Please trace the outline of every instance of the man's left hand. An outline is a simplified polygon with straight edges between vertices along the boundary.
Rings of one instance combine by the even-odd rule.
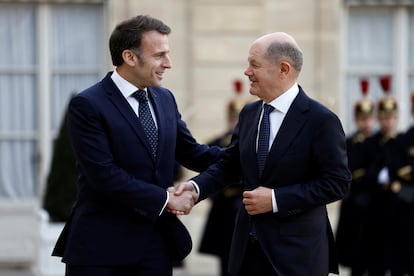
[[[273,190],[272,189],[261,186],[251,191],[247,191],[243,192],[243,203],[248,214],[253,215],[261,214],[271,212],[273,211],[272,202],[272,194]]]

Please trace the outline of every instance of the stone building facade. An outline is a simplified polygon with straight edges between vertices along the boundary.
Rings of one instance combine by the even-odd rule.
[[[377,77],[386,74],[393,75],[392,89],[401,103],[401,130],[410,124],[408,93],[414,89],[414,23],[413,1],[407,0],[171,0],[0,0],[0,26],[0,30],[0,153],[0,267],[7,272],[14,268],[41,276],[52,275],[57,264],[49,264],[47,253],[60,226],[48,226],[47,216],[41,210],[41,200],[53,150],[53,143],[67,100],[71,94],[102,78],[107,70],[113,70],[107,48],[109,34],[118,22],[138,14],[149,14],[162,20],[173,28],[169,39],[173,68],[166,73],[164,85],[174,92],[183,117],[196,138],[203,143],[225,130],[225,106],[228,99],[233,96],[233,80],[243,80],[244,93],[248,93],[248,81],[243,72],[247,65],[247,56],[250,45],[258,37],[268,32],[283,31],[295,36],[304,53],[304,65],[299,82],[309,95],[326,105],[341,117],[346,133],[352,130],[351,106],[354,99],[359,98],[358,83],[361,76],[372,79],[374,95],[380,94],[375,83]],[[9,122],[18,116],[11,112],[19,109],[22,102],[12,97],[20,92],[13,79],[8,86],[3,84],[15,75],[20,79],[18,74],[27,74],[33,85],[28,103],[29,119],[34,118],[33,126],[16,130]],[[70,12],[76,12],[76,18],[90,23],[74,31],[74,38],[85,36],[81,46],[68,42],[62,52],[87,53],[85,59],[93,57],[85,67],[81,60],[76,64],[62,61],[57,45],[76,22],[71,20]],[[204,211],[209,207],[206,203],[200,205],[193,216],[182,218],[196,237],[202,227]],[[13,57],[14,44],[6,44],[13,39],[24,49],[36,49],[27,53],[34,63],[20,65],[22,61],[8,62],[8,58]],[[197,265],[188,264],[189,275],[197,275]],[[20,153],[20,147],[29,147],[28,154]],[[381,28],[376,35],[377,26],[369,23],[377,20]],[[367,51],[359,41],[372,45]],[[28,168],[24,175],[14,168]],[[61,20],[60,14],[68,17],[68,23]],[[87,81],[81,78],[82,73],[88,75]],[[384,64],[375,64],[384,57]],[[55,80],[58,74],[67,75]],[[371,57],[364,63],[364,55]],[[55,28],[56,22],[60,24],[61,29]],[[6,17],[16,12],[18,21],[15,16]],[[69,84],[82,84],[78,88]],[[357,33],[356,39],[348,39]],[[14,38],[21,33],[23,38]],[[189,257],[198,259],[196,254]]]

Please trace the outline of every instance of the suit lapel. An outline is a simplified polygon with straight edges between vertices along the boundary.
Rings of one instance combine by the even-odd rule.
[[[276,161],[281,159],[284,154],[307,120],[306,112],[308,108],[308,99],[304,92],[300,89],[299,93],[293,102],[286,115],[282,123],[277,135],[274,140],[268,155],[273,157],[271,159]],[[266,175],[270,168],[274,167],[275,164],[270,164],[268,157],[264,170],[263,175]]]
[[[151,153],[151,149],[144,129],[141,123],[129,104],[110,77],[110,72],[103,80],[103,84],[107,93],[106,93],[108,98],[114,105],[125,119],[130,125],[134,132],[144,145],[145,145],[150,156],[154,156]]]
[[[262,106],[263,101],[257,101],[255,107],[253,107],[250,113],[246,115],[245,123],[244,128],[247,130],[243,133],[240,133],[240,137],[239,139],[243,145],[243,148],[247,146],[247,150],[243,150],[243,155],[247,160],[251,160],[251,162],[255,167],[256,175],[258,176],[257,156],[256,147],[257,137],[258,131],[258,127]],[[246,141],[245,143],[242,141]]]

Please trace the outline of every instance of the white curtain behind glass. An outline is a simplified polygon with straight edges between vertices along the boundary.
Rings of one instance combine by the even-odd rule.
[[[353,119],[353,106],[356,100],[362,97],[360,85],[361,78],[367,78],[369,81],[369,95],[376,100],[384,95],[379,82],[379,77],[383,75],[390,75],[392,71],[392,60],[393,20],[392,10],[385,8],[351,8],[349,12],[346,41],[347,56],[346,61],[346,68],[347,74],[345,92],[346,105],[347,111],[347,118],[345,128],[349,135],[355,129]]]
[[[414,93],[414,8],[412,8],[409,13],[409,45],[408,49],[409,53],[408,52],[409,59],[408,63],[409,69],[409,73],[408,77],[409,81],[408,89],[409,87],[409,92]],[[410,123],[413,124],[413,118],[410,118]]]
[[[35,197],[39,194],[37,190],[39,186],[37,172],[37,144],[39,136],[39,119],[37,81],[39,74],[50,74],[50,97],[52,118],[46,118],[51,121],[52,132],[55,138],[58,131],[71,94],[83,90],[100,79],[103,66],[104,49],[107,44],[103,42],[102,6],[96,5],[50,5],[49,28],[40,31],[50,31],[50,72],[37,72],[36,47],[38,38],[36,20],[38,5],[24,4],[0,4],[0,198],[20,198]]]
[[[59,5],[52,8],[51,28],[52,46],[51,61],[53,73],[51,86],[52,120],[53,133],[56,134],[59,129],[64,112],[69,99],[72,94],[80,91],[94,84],[99,78],[99,74],[103,67],[103,48],[108,44],[103,42],[103,32],[102,11],[94,5],[88,6],[61,6]]]
[[[2,4],[0,10],[0,197],[15,198],[22,198],[34,196],[35,190],[36,172],[35,168],[36,162],[36,106],[35,91],[36,87],[35,76],[35,18],[34,8],[30,5],[12,5]]]

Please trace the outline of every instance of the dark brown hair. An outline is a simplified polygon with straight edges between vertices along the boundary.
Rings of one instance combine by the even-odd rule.
[[[140,50],[142,35],[145,32],[154,30],[159,32],[159,33],[168,35],[171,31],[170,27],[165,24],[160,20],[146,15],[139,15],[122,22],[117,25],[111,35],[109,41],[109,46],[113,65],[118,66],[123,64],[122,51],[129,49],[133,50],[140,58]]]

